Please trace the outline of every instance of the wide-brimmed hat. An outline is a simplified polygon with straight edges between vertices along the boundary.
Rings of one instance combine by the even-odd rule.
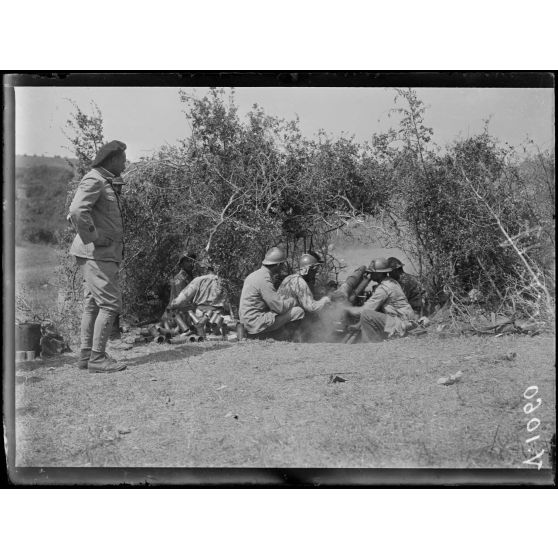
[[[92,164],[92,167],[100,166],[105,160],[111,156],[116,153],[125,151],[127,147],[125,143],[117,140],[113,140],[102,146],[99,150]]]

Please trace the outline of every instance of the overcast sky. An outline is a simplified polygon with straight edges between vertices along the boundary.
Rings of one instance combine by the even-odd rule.
[[[16,153],[69,156],[68,143],[63,134],[63,128],[72,111],[71,99],[88,113],[90,101],[96,101],[103,115],[105,138],[123,140],[128,146],[128,160],[135,160],[152,152],[165,143],[173,144],[178,138],[186,137],[189,131],[176,88],[134,87],[127,88],[63,87],[16,87]],[[434,141],[440,145],[480,132],[485,118],[490,118],[489,132],[503,141],[517,146],[530,137],[543,150],[554,145],[554,93],[552,89],[454,88],[417,88],[418,97],[428,106],[425,123],[434,129]],[[396,116],[387,116],[394,105],[395,91],[389,88],[235,88],[240,115],[245,114],[256,102],[269,114],[290,119],[299,115],[302,132],[310,137],[321,128],[335,135],[343,132],[361,141],[368,139],[372,133],[385,131],[396,123]],[[184,88],[190,93],[201,97],[208,90],[204,88]]]

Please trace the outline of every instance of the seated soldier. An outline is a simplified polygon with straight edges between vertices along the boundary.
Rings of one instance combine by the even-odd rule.
[[[175,298],[171,299],[168,308],[170,310],[191,310],[195,309],[196,316],[201,317],[216,310],[227,312],[231,309],[220,278],[217,273],[217,266],[207,258],[200,265],[203,275],[196,277],[184,288],[180,292]]]
[[[170,299],[171,301],[176,298],[179,294],[192,280],[194,276],[194,266],[196,262],[196,253],[183,253],[178,260],[178,265],[180,270],[170,281]]]
[[[267,252],[260,268],[246,277],[241,294],[239,310],[240,321],[244,326],[249,337],[263,338],[268,337],[280,338],[289,336],[289,324],[301,320],[304,316],[304,310],[296,305],[296,300],[291,297],[286,298],[278,294],[273,284],[274,280],[281,272],[286,256],[285,251],[277,246]]]
[[[322,263],[319,259],[319,255],[304,254],[300,257],[299,264],[299,271],[286,277],[282,282],[277,292],[280,296],[294,298],[298,306],[305,310],[305,317],[302,324],[302,330],[301,334],[303,338],[310,335],[311,329],[315,326],[318,312],[331,302],[329,296],[324,296],[319,300],[315,300],[310,287],[314,282],[317,273]]]
[[[379,258],[371,262],[370,269],[372,280],[378,284],[372,295],[362,307],[348,307],[347,312],[351,315],[360,317],[360,325],[363,341],[372,342],[381,341],[393,336],[404,336],[407,331],[413,327],[413,321],[416,317],[402,290],[401,286],[395,280],[388,276],[391,269],[386,258]]]
[[[417,278],[403,271],[403,265],[401,261],[394,257],[390,257],[388,260],[388,265],[393,269],[390,273],[390,277],[394,278],[400,285],[410,305],[418,316],[422,316],[424,312],[424,301],[425,291]]]

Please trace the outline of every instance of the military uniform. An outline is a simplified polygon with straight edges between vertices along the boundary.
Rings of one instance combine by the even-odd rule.
[[[299,273],[295,273],[288,276],[283,280],[277,292],[280,296],[294,298],[297,302],[297,306],[301,306],[306,313],[315,313],[322,309],[329,301],[329,297],[324,297],[319,300],[315,300],[308,284],[304,278]]]
[[[119,283],[119,266],[123,258],[124,242],[124,230],[119,195],[112,185],[113,180],[119,178],[101,166],[95,161],[96,166],[82,178],[69,209],[68,219],[77,231],[69,253],[74,256],[83,273],[85,301],[81,327],[81,348],[84,365],[80,360],[81,367],[87,368],[87,355],[93,351],[97,363],[99,358],[107,358],[105,348],[115,318],[122,312],[122,299]],[[117,151],[124,151],[126,145],[119,142],[112,142],[101,148],[98,159]]]
[[[278,294],[285,297],[291,297],[295,299],[298,306],[304,310],[305,314],[298,330],[298,339],[302,341],[308,341],[311,339],[316,339],[320,332],[328,328],[326,324],[327,317],[321,311],[330,301],[329,297],[325,296],[318,300],[315,300],[309,285],[302,275],[300,271],[286,277],[281,284],[278,290]]]
[[[279,295],[274,287],[270,271],[267,267],[263,266],[254,272],[245,279],[240,299],[239,316],[249,335],[256,335],[261,333],[275,331],[292,321],[301,320],[304,316],[304,310],[297,306],[295,298],[286,298]]]
[[[397,280],[401,287],[410,305],[417,314],[421,313],[423,308],[425,291],[417,278],[412,275],[402,272]]]
[[[373,294],[363,306],[360,318],[361,329],[364,340],[369,341],[379,341],[394,336],[403,336],[410,325],[410,321],[415,319],[415,314],[398,282],[391,278],[387,277],[377,286]]]
[[[183,270],[181,270],[170,280],[170,301],[174,300],[188,285],[192,279],[190,274]]]
[[[175,298],[171,300],[170,306],[173,308],[185,308],[191,305],[196,306],[208,306],[216,308],[224,308],[228,306],[227,298],[222,286],[221,280],[216,274],[211,273],[194,278]]]

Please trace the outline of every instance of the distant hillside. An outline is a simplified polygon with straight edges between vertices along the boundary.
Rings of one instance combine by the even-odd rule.
[[[65,207],[68,185],[74,175],[74,171],[66,159],[58,157],[16,155],[15,179],[16,211],[16,244],[24,240],[37,243],[55,243],[57,232],[62,231],[66,225],[65,216]]]
[[[25,155],[16,155],[16,169],[23,168],[27,168],[35,166],[43,166],[72,169],[69,161],[77,161],[74,159],[57,156],[52,157],[39,155]]]

